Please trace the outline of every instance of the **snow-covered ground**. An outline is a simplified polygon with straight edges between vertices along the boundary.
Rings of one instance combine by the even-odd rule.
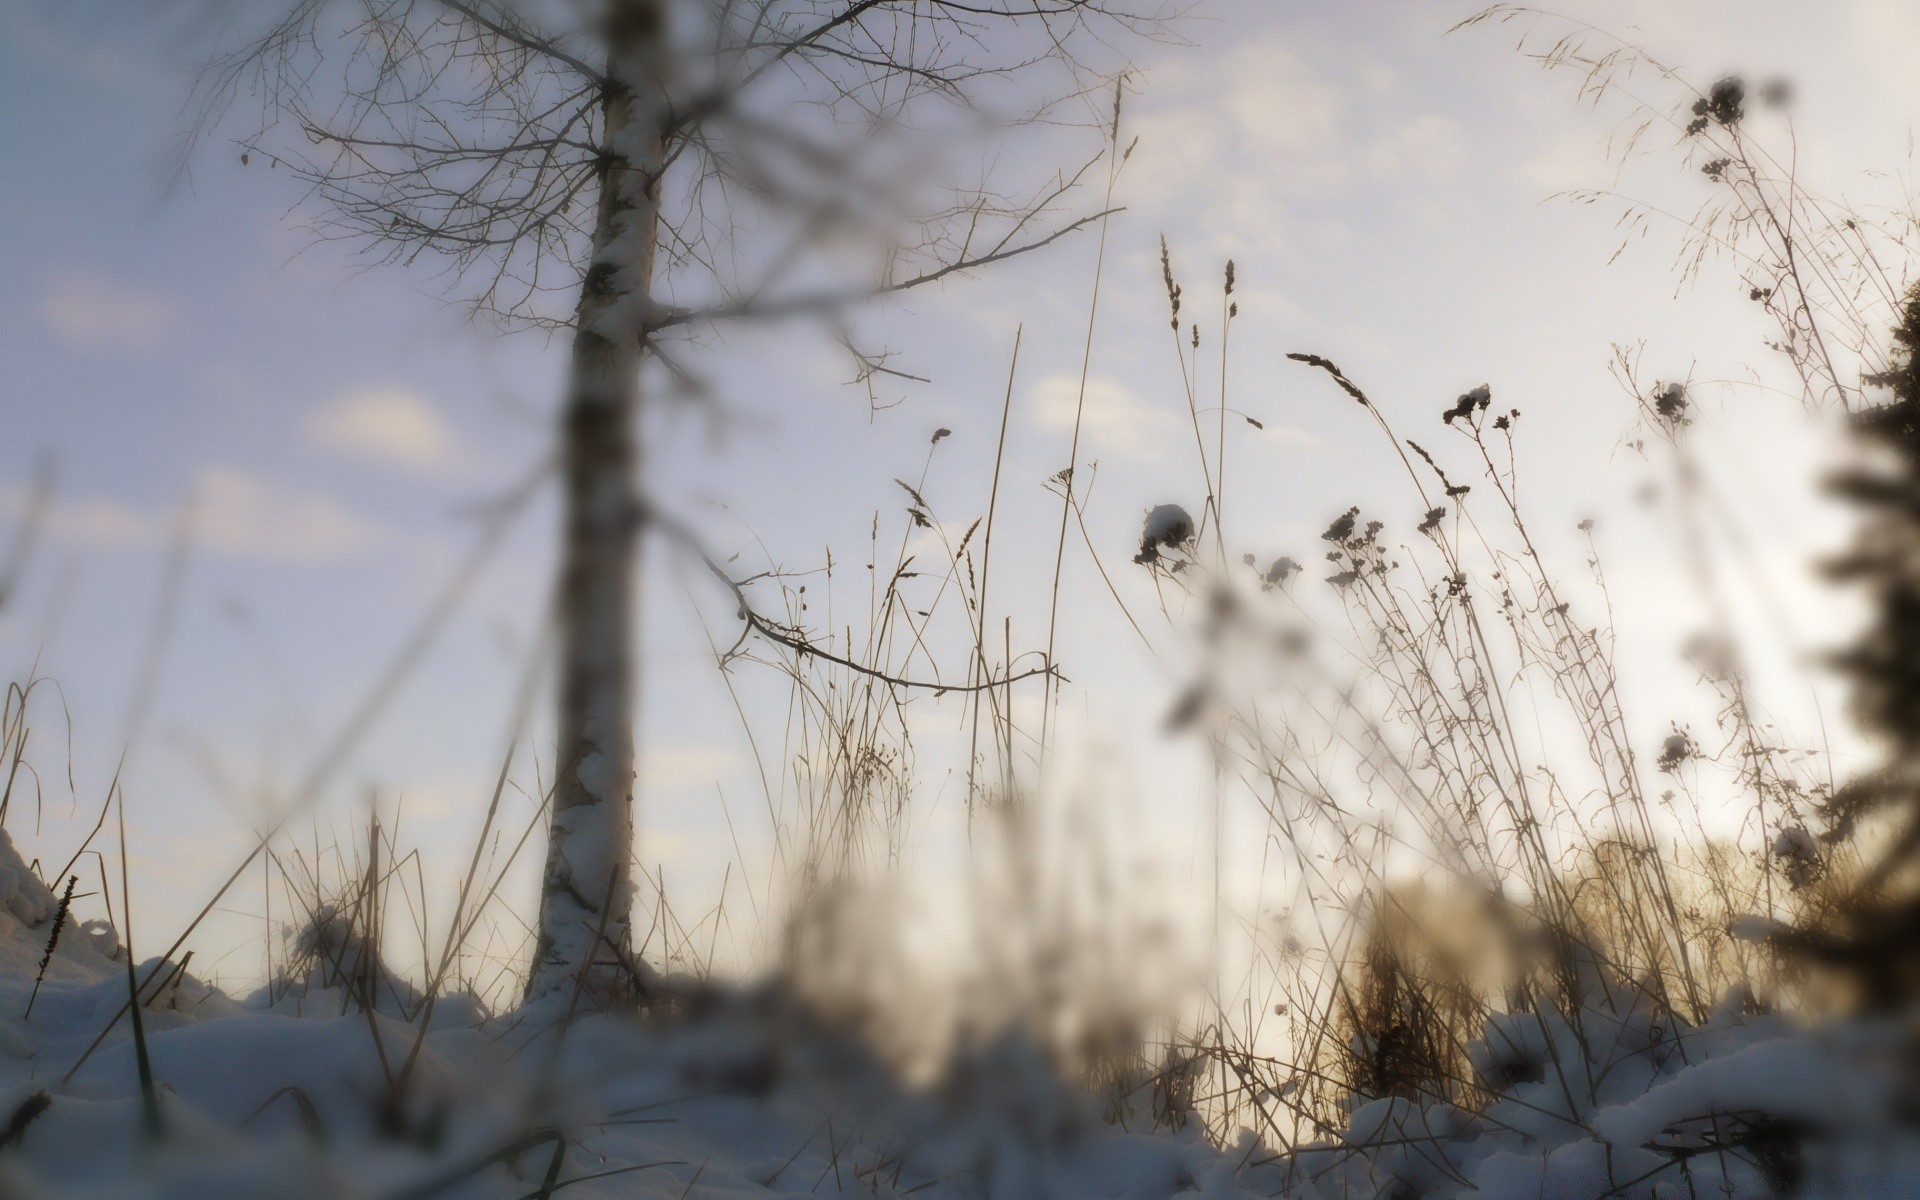
[[[1235,1168],[1258,1153],[1252,1142],[1224,1155],[1197,1134],[1130,1134],[1101,1122],[1094,1102],[1054,1084],[1034,1057],[1005,1047],[964,1066],[948,1087],[920,1093],[897,1085],[855,1046],[807,1023],[770,989],[685,997],[666,1019],[567,1015],[562,999],[489,1019],[457,996],[438,1003],[410,1070],[418,1027],[399,1018],[409,988],[383,982],[373,1015],[318,978],[280,997],[231,998],[185,972],[144,962],[136,974],[158,980],[142,1008],[163,1131],[147,1135],[131,1023],[122,1019],[90,1055],[88,1046],[125,1008],[130,984],[111,931],[66,929],[36,997],[31,995],[57,902],[0,836],[0,1197],[521,1197],[551,1185],[566,1198],[809,1195],[1024,1196],[1236,1196]]]
[[[281,994],[232,998],[172,966],[140,965],[156,982],[142,1007],[160,1128],[150,1132],[126,1005],[129,979],[111,928],[70,925],[33,993],[58,902],[0,835],[0,1197],[406,1197],[718,1197],[823,1194],[942,1197],[1565,1196],[1765,1195],[1802,1186],[1814,1194],[1920,1194],[1920,1141],[1897,1128],[1907,1031],[1853,1022],[1813,1031],[1730,1004],[1702,1029],[1665,1028],[1631,990],[1595,972],[1580,1022],[1550,1012],[1502,1017],[1474,1053],[1482,1075],[1515,1081],[1483,1114],[1395,1099],[1356,1101],[1345,1137],[1285,1154],[1247,1134],[1223,1150],[1202,1138],[1197,1120],[1178,1132],[1106,1124],[1100,1103],[1057,1083],[1035,1056],[1008,1042],[957,1065],[943,1086],[913,1090],[894,1081],[854,1044],[810,1023],[771,989],[681,995],[671,1018],[569,1016],[560,1000],[491,1018],[456,996],[437,1003],[425,1032],[400,1016],[417,997],[400,981],[384,981],[372,1015],[318,976]]]
[[[1894,1024],[1843,1021],[1812,1028],[1784,1017],[1755,1013],[1744,995],[1728,996],[1708,1022],[1694,1028],[1660,1015],[1646,988],[1629,986],[1590,966],[1583,981],[1586,1001],[1576,1020],[1548,1008],[1496,1017],[1470,1051],[1479,1079],[1511,1081],[1482,1112],[1392,1099],[1360,1100],[1339,1143],[1305,1150],[1291,1164],[1304,1195],[1335,1196],[1657,1197],[1811,1195],[1920,1196],[1920,1142],[1913,1127],[1913,1031]]]

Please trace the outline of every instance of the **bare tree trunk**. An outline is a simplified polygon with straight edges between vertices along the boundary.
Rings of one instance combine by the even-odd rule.
[[[584,995],[601,1000],[620,982],[617,961],[631,951],[635,691],[633,675],[638,509],[633,485],[638,462],[639,379],[657,243],[666,114],[662,97],[664,0],[610,0],[608,79],[604,105],[606,158],[602,162],[592,257],[578,305],[561,445],[565,514],[558,601],[561,638],[557,777],[529,998],[570,993],[584,980]]]

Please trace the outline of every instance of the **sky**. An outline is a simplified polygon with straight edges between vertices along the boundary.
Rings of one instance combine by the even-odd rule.
[[[566,349],[536,333],[497,337],[470,324],[431,276],[361,266],[307,238],[293,181],[215,142],[198,148],[187,180],[170,182],[193,49],[147,30],[135,9],[6,1],[0,17],[0,220],[10,232],[0,267],[0,531],[17,521],[41,463],[53,463],[56,500],[24,590],[0,619],[0,667],[55,679],[71,724],[72,770],[40,753],[68,736],[58,704],[34,719],[45,809],[8,826],[57,865],[93,824],[120,752],[143,940],[171,939],[249,848],[251,836],[371,690],[482,529],[484,513],[542,459]],[[1230,442],[1229,536],[1251,553],[1311,558],[1325,522],[1355,502],[1409,526],[1420,517],[1367,425],[1288,350],[1327,354],[1412,429],[1479,382],[1528,412],[1529,495],[1550,527],[1598,514],[1617,590],[1638,597],[1617,619],[1649,666],[1630,686],[1650,746],[1674,720],[1708,721],[1672,652],[1701,622],[1659,520],[1630,503],[1649,474],[1622,445],[1632,411],[1605,369],[1614,345],[1638,346],[1651,376],[1713,380],[1769,370],[1762,324],[1722,269],[1677,288],[1671,238],[1654,231],[1620,253],[1613,208],[1551,199],[1567,187],[1611,187],[1689,208],[1707,188],[1662,144],[1620,171],[1605,153],[1616,113],[1583,108],[1572,83],[1521,59],[1512,27],[1446,32],[1475,6],[1401,0],[1346,4],[1202,0],[1175,43],[1146,48],[1125,109],[1138,146],[1120,179],[1094,339],[1083,459],[1096,460],[1088,526],[1123,600],[1153,612],[1152,583],[1128,564],[1147,507],[1201,497],[1160,278],[1160,237],[1206,331],[1201,391],[1217,394],[1213,311],[1228,258],[1240,280],[1226,391],[1239,423]],[[649,471],[725,553],[757,565],[815,571],[813,605],[863,614],[868,539],[901,537],[904,477],[954,532],[986,511],[1011,353],[1018,335],[995,607],[1016,647],[1043,641],[1057,508],[1043,482],[1066,462],[1096,243],[1083,237],[860,318],[924,384],[886,382],[877,407],[817,329],[791,327],[730,336],[706,356],[718,406],[677,407],[652,419]],[[354,830],[373,801],[420,850],[430,898],[449,902],[490,793],[552,564],[553,498],[543,491],[327,794],[323,820]],[[1907,115],[1920,110],[1920,8],[1895,0],[1827,4],[1628,1],[1558,8],[1644,42],[1699,81],[1730,71],[1795,81],[1806,177],[1849,196],[1911,185]],[[639,850],[696,913],[710,906],[740,842],[752,860],[767,843],[759,770],[702,628],[732,641],[728,605],[657,552],[645,576]],[[1198,748],[1156,734],[1183,677],[1178,634],[1162,623],[1144,648],[1079,546],[1069,559],[1060,645],[1070,740],[1109,801],[1169,835],[1149,849],[1172,878],[1190,872],[1206,774]],[[1847,618],[1806,567],[1838,535],[1837,515],[1810,500],[1829,439],[1784,407],[1731,388],[1702,414],[1724,450],[1719,481],[1766,537],[1758,553],[1797,630],[1767,658],[1793,694],[1804,654]],[[950,698],[917,710],[919,854],[955,840],[964,788],[963,709]],[[263,967],[258,893],[233,896],[195,971],[256,978]],[[149,710],[134,705],[175,530],[188,507],[196,514]],[[764,768],[776,776],[784,691],[773,673],[735,669]],[[510,830],[532,811],[510,794]]]

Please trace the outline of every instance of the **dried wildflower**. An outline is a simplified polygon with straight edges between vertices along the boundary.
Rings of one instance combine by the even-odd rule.
[[[1143,523],[1141,549],[1134,559],[1135,563],[1148,564],[1158,560],[1160,549],[1177,547],[1193,538],[1195,531],[1194,523],[1185,509],[1176,504],[1160,504],[1148,512]]]
[[[1692,739],[1683,732],[1677,730],[1664,740],[1661,752],[1656,761],[1657,768],[1664,773],[1672,773],[1688,760],[1695,756],[1696,750]]]
[[[1270,588],[1284,583],[1294,574],[1301,570],[1301,565],[1289,557],[1283,556],[1274,561],[1269,567],[1264,576],[1264,582]]]
[[[1359,510],[1356,505],[1348,510],[1334,521],[1321,536],[1323,540],[1338,543],[1344,543],[1352,536]]]
[[[1437,506],[1428,510],[1423,520],[1416,528],[1418,533],[1431,534],[1437,531],[1442,521],[1447,514],[1446,506]]]
[[[936,444],[945,438],[951,435],[951,429],[945,427],[937,428],[932,436],[930,444]]]
[[[1702,174],[1715,182],[1725,182],[1727,168],[1731,165],[1731,160],[1725,157],[1721,157],[1708,162],[1701,167]]]
[[[1672,424],[1681,425],[1689,423],[1685,415],[1689,403],[1685,386],[1677,382],[1668,384],[1657,388],[1654,397],[1656,411],[1662,419]]]
[[[1485,383],[1459,396],[1451,407],[1443,412],[1443,421],[1450,424],[1456,419],[1465,418],[1470,419],[1476,410],[1484,410],[1490,405],[1490,387]]]
[[[1743,103],[1745,96],[1744,85],[1738,77],[1728,76],[1715,83],[1707,96],[1696,101],[1692,108],[1694,118],[1686,128],[1687,135],[1696,135],[1704,131],[1712,121],[1729,127],[1740,121],[1744,115]]]
[[[1764,107],[1773,108],[1785,108],[1790,104],[1792,96],[1790,83],[1782,79],[1774,79],[1763,85],[1758,92],[1759,100]]]
[[[1817,857],[1818,852],[1815,840],[1805,829],[1797,826],[1790,826],[1782,829],[1772,846],[1772,852],[1775,856],[1805,858]]]
[[[1823,864],[1815,839],[1807,830],[1799,826],[1789,826],[1782,829],[1771,847],[1772,856],[1783,861],[1790,885],[1796,889],[1804,887],[1822,872]]]

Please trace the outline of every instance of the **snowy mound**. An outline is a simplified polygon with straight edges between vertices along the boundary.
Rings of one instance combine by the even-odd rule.
[[[0,1197],[14,1198],[487,1197],[733,1197],[823,1195],[1028,1198],[1662,1196],[1860,1192],[1920,1195],[1920,1142],[1889,1124],[1902,1107],[1895,1053],[1907,1044],[1904,1030],[1855,1022],[1813,1032],[1731,1002],[1698,1029],[1663,1023],[1647,996],[1593,970],[1577,1020],[1546,1006],[1493,1019],[1470,1057],[1495,1094],[1480,1111],[1398,1097],[1355,1098],[1346,1130],[1313,1146],[1273,1147],[1244,1132],[1225,1149],[1205,1141],[1198,1122],[1108,1125],[1096,1100],[1067,1087],[1023,1041],[1007,1038],[958,1059],[937,1088],[905,1088],[850,1039],[820,1026],[775,988],[720,990],[677,984],[662,1014],[578,1017],[554,1000],[488,1019],[470,999],[444,997],[431,1009],[321,913],[298,940],[331,953],[241,1002],[172,964],[154,960],[137,968],[154,1099],[149,1113],[127,1010],[127,965],[110,930],[67,928],[46,955],[61,905],[0,834]]]
[[[1820,1195],[1920,1196],[1920,1139],[1897,1119],[1911,1074],[1900,1068],[1912,1035],[1900,1024],[1840,1020],[1815,1029],[1751,1010],[1750,998],[1737,990],[1698,1028],[1677,1021],[1652,1001],[1653,986],[1628,987],[1588,962],[1584,1003],[1575,1017],[1546,1006],[1494,1017],[1470,1052],[1478,1079],[1498,1086],[1490,1103],[1477,1113],[1445,1103],[1359,1097],[1342,1137],[1303,1149],[1287,1164],[1287,1192],[1313,1197],[1646,1197]]]
[[[33,992],[58,903],[0,836],[0,1197],[15,1198],[501,1197],[647,1197],[819,1195],[978,1197],[1253,1195],[1234,1186],[1237,1157],[1220,1154],[1197,1134],[1129,1133],[1101,1123],[1095,1103],[1056,1084],[1036,1057],[1004,1043],[960,1066],[953,1087],[920,1093],[900,1086],[848,1040],[812,1026],[773,990],[685,994],[669,1017],[573,1016],[557,1001],[486,1019],[470,1001],[443,997],[425,1021],[416,995],[320,919],[298,938],[334,951],[307,975],[236,1001],[171,962],[141,963],[143,1021],[161,1131],[148,1135],[131,1022],[119,1018],[128,1001],[127,965],[110,939],[67,928]]]

